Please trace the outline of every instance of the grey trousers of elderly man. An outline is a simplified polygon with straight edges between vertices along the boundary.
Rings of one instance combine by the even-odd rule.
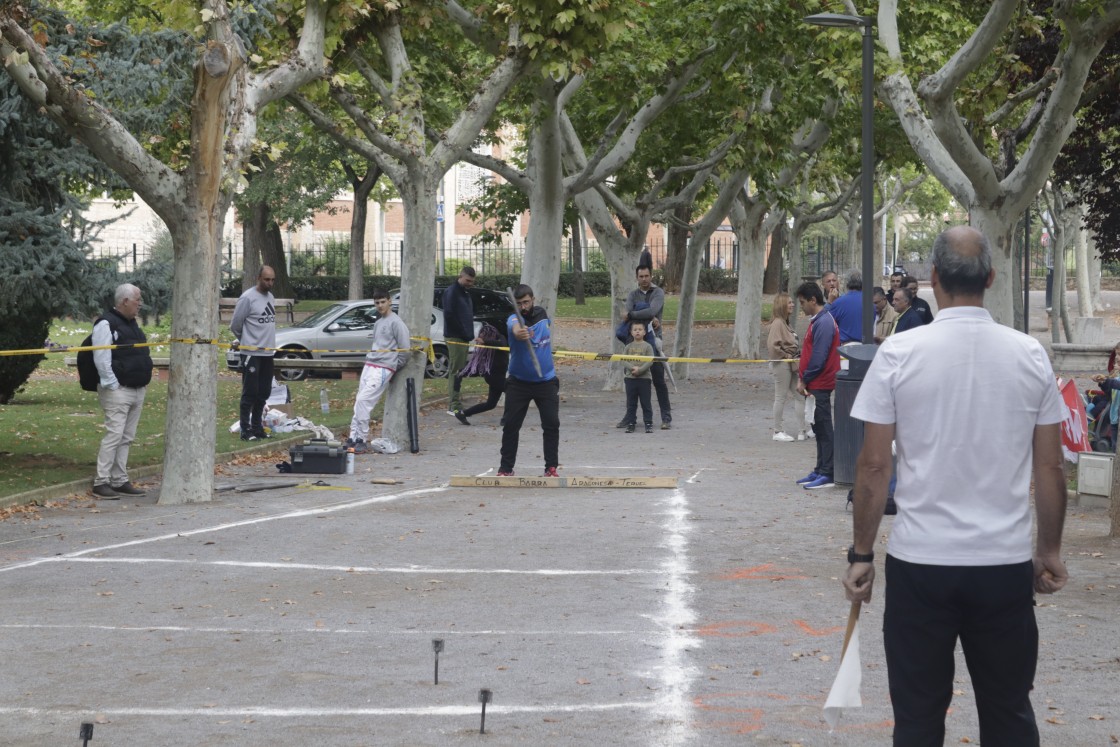
[[[93,486],[108,484],[112,487],[118,487],[128,482],[127,465],[131,443],[134,441],[146,393],[146,387],[135,388],[122,386],[112,390],[98,386],[98,397],[105,417],[105,435],[102,440],[97,459],[97,471]]]

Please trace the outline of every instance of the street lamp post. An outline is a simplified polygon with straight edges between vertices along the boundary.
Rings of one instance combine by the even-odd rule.
[[[862,271],[864,286],[862,297],[862,343],[874,344],[874,317],[871,291],[873,274],[874,156],[873,117],[874,47],[872,31],[875,17],[827,13],[810,15],[804,19],[808,24],[830,27],[861,27],[863,36],[862,57],[862,169],[861,184],[862,206],[861,218],[862,228]]]

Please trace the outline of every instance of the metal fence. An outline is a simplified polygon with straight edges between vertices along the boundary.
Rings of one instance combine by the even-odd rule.
[[[526,249],[524,242],[511,242],[500,245],[486,245],[465,241],[450,241],[437,254],[437,271],[441,274],[454,274],[461,266],[469,264],[482,274],[518,274],[521,270]],[[286,253],[288,274],[295,276],[341,276],[349,273],[349,244],[347,240],[330,239],[293,248]],[[397,240],[371,244],[365,246],[364,275],[400,275],[405,242]],[[142,244],[114,245],[99,243],[92,248],[90,258],[104,262],[115,262],[118,272],[132,272],[151,258],[151,248]],[[738,263],[738,243],[733,236],[717,234],[708,241],[702,260],[704,268],[722,268],[735,275]],[[607,267],[605,256],[596,243],[582,245],[583,269],[590,271],[605,271]],[[238,273],[242,266],[242,252],[231,242],[223,247],[223,261],[227,272]],[[575,243],[568,237],[561,246],[561,272],[573,272],[576,262]],[[646,245],[652,254],[654,269],[663,268],[667,262],[668,248],[664,242],[653,241]]]

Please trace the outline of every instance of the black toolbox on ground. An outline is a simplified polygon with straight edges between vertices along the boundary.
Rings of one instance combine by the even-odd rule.
[[[345,473],[347,453],[341,442],[313,439],[300,444],[291,446],[289,450],[293,473],[341,474]]]

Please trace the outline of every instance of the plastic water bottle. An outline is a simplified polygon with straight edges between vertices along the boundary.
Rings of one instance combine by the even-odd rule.
[[[355,466],[355,452],[353,448],[348,448],[346,455],[346,464],[345,473],[348,475],[353,475]]]
[[[330,411],[330,407],[328,395],[326,389],[322,388],[320,392],[320,398],[321,410],[323,414],[328,414]]]

